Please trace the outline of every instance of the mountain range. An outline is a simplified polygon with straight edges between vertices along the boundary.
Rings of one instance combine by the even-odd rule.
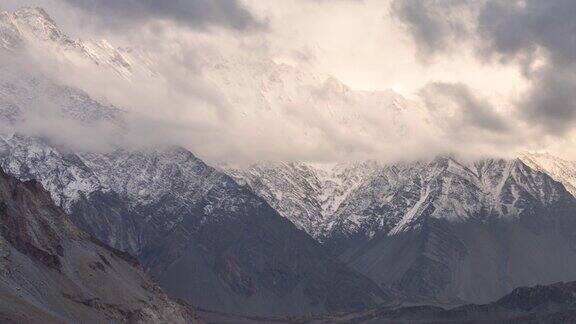
[[[468,162],[452,157],[440,157],[427,161],[391,164],[373,162],[327,165],[296,163],[281,163],[257,165],[240,170],[227,170],[239,183],[250,187],[286,217],[321,242],[336,256],[385,288],[401,291],[417,299],[433,299],[444,303],[463,302],[489,302],[509,292],[515,287],[568,280],[574,276],[574,225],[575,198],[564,186],[545,173],[529,167],[524,160],[536,163],[540,155],[527,155],[513,160],[491,159]],[[557,179],[568,182],[570,178],[557,175]],[[556,158],[558,166],[569,163]]]
[[[375,321],[408,313],[406,305],[434,304],[410,311],[415,317],[458,320],[465,314],[498,314],[511,303],[525,295],[571,295],[572,284],[535,288],[535,292],[516,289],[523,286],[546,285],[576,279],[576,164],[545,153],[529,153],[513,159],[490,158],[471,160],[449,155],[401,162],[364,161],[339,163],[263,162],[240,168],[226,163],[212,167],[183,146],[155,145],[131,149],[120,144],[127,133],[128,111],[91,96],[85,91],[24,67],[0,66],[0,157],[2,193],[2,240],[10,272],[4,273],[3,299],[15,304],[1,311],[13,320],[27,320],[23,310],[34,305],[33,317],[49,316],[56,321],[97,321],[133,319],[137,321],[194,321],[187,303],[210,311],[264,316],[345,313]],[[207,62],[206,77],[219,87],[228,101],[237,103],[245,116],[281,112],[286,105],[296,105],[296,93],[309,93],[305,104],[321,108],[322,118],[351,126],[350,132],[361,132],[366,127],[379,127],[359,121],[358,112],[345,109],[351,104],[378,110],[396,125],[382,135],[391,141],[406,134],[402,122],[414,114],[409,101],[394,93],[353,91],[337,80],[270,61],[248,64],[240,59],[221,57]],[[113,72],[121,79],[131,79],[135,74],[159,77],[147,55],[101,42],[75,40],[65,35],[41,8],[24,8],[13,13],[0,12],[0,55],[17,56],[38,45],[61,60],[82,61]],[[104,128],[113,140],[104,150],[68,147],[60,137],[38,135],[33,120],[55,115],[60,123],[84,129]],[[454,309],[447,313],[434,307],[460,305],[479,302],[490,306]],[[49,282],[56,288],[35,290]],[[513,312],[512,316],[529,316],[530,312]],[[179,305],[162,293],[183,301]],[[149,282],[148,274],[162,289]]]

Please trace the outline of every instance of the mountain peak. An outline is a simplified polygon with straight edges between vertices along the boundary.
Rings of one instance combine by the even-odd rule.
[[[40,40],[49,41],[56,41],[65,44],[70,44],[74,43],[71,39],[62,32],[54,21],[45,10],[39,7],[22,7],[13,13],[13,18],[20,30],[25,29],[26,31],[31,33]]]
[[[37,48],[49,55],[60,59],[64,58],[74,65],[78,60],[82,61],[87,60],[98,66],[109,68],[123,78],[129,80],[136,71],[145,76],[151,76],[155,74],[151,69],[150,57],[144,53],[128,48],[121,49],[111,44],[106,40],[95,41],[91,40],[84,41],[70,37],[62,30],[45,10],[39,7],[23,7],[13,12],[0,12],[0,47],[12,51],[25,47]]]
[[[44,9],[40,7],[24,6],[15,11],[14,14],[17,17],[21,17],[34,18],[42,20],[49,22],[54,25],[56,25],[54,21]]]
[[[520,156],[520,160],[532,169],[546,173],[556,181],[562,183],[572,195],[576,196],[576,162],[572,161],[569,161],[553,155],[547,152],[526,152]]]

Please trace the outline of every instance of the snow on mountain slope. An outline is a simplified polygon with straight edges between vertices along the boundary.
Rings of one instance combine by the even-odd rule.
[[[245,169],[224,168],[240,183],[248,185],[286,217],[321,241],[331,240],[368,239],[377,234],[387,233],[394,234],[417,222],[418,218],[431,203],[435,207],[432,216],[453,221],[463,221],[485,209],[507,218],[513,218],[521,212],[523,207],[517,202],[518,191],[526,191],[547,205],[555,197],[534,184],[520,183],[509,192],[502,192],[503,187],[514,175],[510,172],[519,161],[488,160],[473,162],[464,162],[451,158],[438,158],[429,162],[387,164],[372,162],[334,165],[326,169],[316,168],[313,164],[299,163],[271,163],[254,165]]]
[[[184,149],[171,147],[136,150],[113,148],[103,153],[72,150],[52,141],[10,133],[0,143],[1,163],[7,170],[22,179],[38,179],[80,227],[113,246],[140,256],[149,271],[171,293],[205,307],[244,313],[301,313],[343,310],[368,307],[387,299],[387,294],[364,277],[327,255],[326,246],[379,285],[430,298],[481,300],[497,297],[519,284],[565,278],[573,274],[570,267],[547,270],[545,265],[572,258],[573,231],[570,222],[572,201],[561,186],[517,160],[486,160],[467,162],[448,157],[410,163],[383,164],[374,162],[337,164],[269,163],[244,169],[224,168],[236,181],[209,166]],[[284,123],[295,134],[279,132],[284,137],[301,133],[302,125],[308,127],[301,145],[316,154],[334,157],[333,152],[316,152],[317,147],[332,147],[333,140],[346,144],[345,158],[371,153],[366,143],[400,146],[401,140],[410,134],[406,126],[420,111],[393,92],[355,92],[333,78],[260,58],[219,56],[201,58],[203,76],[213,83],[233,109],[227,112],[244,116],[239,124]],[[80,90],[59,86],[41,78],[17,76],[0,85],[0,114],[8,124],[17,125],[31,107],[40,102],[40,111],[51,105],[60,117],[88,125],[100,121],[110,122],[116,142],[122,140],[122,111],[95,101]],[[91,59],[76,41],[70,40],[37,10],[8,16],[3,44],[18,44],[11,35],[29,45],[28,34],[55,47],[59,56],[80,55]],[[102,66],[118,70],[124,76],[128,66],[120,60],[106,59],[106,52],[93,56]],[[324,248],[279,216],[277,211],[324,244]],[[521,246],[527,244],[532,248],[523,254]],[[230,133],[246,129],[230,127]],[[549,250],[559,251],[557,256],[550,255]]]
[[[359,169],[340,167],[366,176],[356,176],[362,181],[341,186],[346,189],[352,188],[331,214],[324,214],[311,233],[334,253],[382,286],[398,290],[414,298],[435,299],[443,302],[490,301],[522,285],[568,280],[576,274],[573,266],[560,266],[564,260],[574,258],[576,219],[574,215],[576,202],[563,186],[546,174],[530,168],[520,160],[489,159],[469,162],[450,157],[440,157],[433,160],[407,163],[385,164],[371,163]],[[243,171],[229,171],[241,183],[245,183],[273,205],[277,205],[282,214],[296,223],[307,225],[300,218],[299,206],[320,206],[319,192],[328,187],[318,186],[310,193],[293,188],[292,180],[304,177],[299,170],[306,170],[304,178],[315,179],[320,177],[308,171],[322,172],[311,167],[287,168],[296,174],[285,172],[287,164],[277,164],[271,170],[253,166]]]
[[[544,173],[534,171],[519,160],[476,164],[470,175],[458,173],[442,167],[438,178],[426,185],[424,200],[418,200],[416,213],[409,212],[388,235],[381,235],[363,244],[349,245],[350,249],[345,256],[354,267],[383,285],[398,289],[410,295],[432,297],[445,302],[463,301],[482,302],[493,300],[519,286],[550,283],[569,280],[576,275],[574,260],[575,255],[576,200],[563,186]]]
[[[56,204],[62,206],[69,211],[71,204],[78,200],[81,196],[92,192],[102,187],[95,175],[86,167],[72,154],[62,154],[42,140],[36,140],[24,136],[16,135],[4,141],[5,145],[2,157],[2,167],[9,173],[18,175],[20,179],[24,179],[28,180],[37,179],[41,177],[46,178],[42,183],[51,194]],[[49,179],[45,175],[50,175]]]
[[[314,312],[370,306],[387,298],[385,293],[368,280],[333,259],[314,241],[280,216],[262,200],[249,191],[238,186],[232,179],[208,166],[184,149],[173,148],[144,151],[128,151],[120,150],[109,153],[67,153],[43,141],[29,138],[12,138],[7,142],[9,147],[2,157],[2,164],[11,167],[10,172],[23,179],[38,179],[50,189],[53,196],[61,198],[60,202],[70,212],[72,220],[79,226],[109,244],[138,256],[149,271],[168,293],[203,307],[242,313],[271,314]],[[338,277],[351,285],[344,291],[333,291],[333,287],[338,287],[343,284]],[[300,286],[307,287],[303,293]],[[262,260],[255,265],[253,260]]]
[[[333,77],[303,65],[289,65],[275,62],[264,53],[248,54],[242,50],[220,53],[215,41],[191,41],[194,51],[191,71],[185,69],[175,76],[173,66],[168,66],[157,52],[118,48],[104,40],[96,42],[69,38],[41,8],[24,8],[12,13],[2,12],[0,40],[7,44],[18,43],[12,50],[30,50],[45,58],[51,58],[68,71],[64,82],[81,83],[86,87],[85,91],[99,98],[103,96],[126,109],[139,111],[160,121],[181,122],[183,118],[216,126],[227,131],[200,134],[214,137],[215,147],[221,142],[227,143],[224,148],[204,147],[205,142],[189,140],[199,148],[197,152],[213,161],[225,161],[229,155],[242,162],[254,161],[254,156],[265,158],[277,157],[288,158],[296,152],[301,155],[322,157],[326,159],[345,158],[357,158],[361,160],[377,152],[392,151],[400,142],[415,143],[422,134],[437,131],[426,117],[426,110],[392,91],[355,91]],[[119,88],[126,86],[126,91],[144,102],[129,100],[114,87],[110,89],[104,86],[95,89],[94,85],[110,75],[100,71],[111,71],[139,86],[115,79]],[[155,107],[167,101],[176,103],[169,109],[178,111],[178,119],[158,113]],[[284,138],[292,139],[282,146],[274,144]],[[83,74],[94,78],[94,82],[84,82]],[[177,51],[170,54],[179,57],[185,54]],[[243,150],[232,149],[241,145],[245,146]],[[181,78],[189,81],[182,84]],[[206,105],[208,109],[198,109]]]
[[[247,132],[246,128],[236,129],[236,126],[251,126],[252,138],[266,148],[271,138],[279,141],[283,138],[291,138],[281,147],[277,147],[271,152],[248,148],[242,159],[251,163],[250,156],[256,154],[264,159],[290,158],[290,153],[296,151],[300,154],[316,156],[320,159],[340,159],[365,157],[384,148],[388,148],[402,141],[412,139],[416,134],[410,131],[410,125],[419,124],[423,132],[433,127],[424,119],[425,111],[393,91],[354,91],[333,77],[309,70],[304,67],[279,64],[267,58],[221,57],[216,56],[200,63],[203,68],[203,74],[209,82],[219,89],[227,104],[234,108],[229,111],[231,120],[238,120],[238,125],[231,125],[231,132]]]
[[[120,122],[118,118],[122,111],[116,107],[98,102],[84,92],[74,88],[57,84],[45,76],[32,74],[24,68],[13,66],[5,65],[0,67],[1,78],[0,83],[0,122],[7,124],[21,124],[36,118],[42,118],[54,120],[65,119],[81,124],[112,123]]]
[[[326,224],[330,223],[334,214],[351,193],[374,172],[378,164],[374,162],[353,164],[286,163],[265,163],[253,165],[245,169],[229,167],[224,167],[225,171],[243,185],[247,185],[267,201],[285,217],[317,239],[321,239],[324,234]]]
[[[0,48],[2,49],[11,51],[22,46],[22,40],[19,34],[17,27],[11,22],[12,16],[7,12],[0,12]]]
[[[548,153],[528,153],[521,156],[521,160],[533,169],[544,172],[549,175],[555,180],[563,184],[569,192],[576,196],[576,162],[564,160]]]

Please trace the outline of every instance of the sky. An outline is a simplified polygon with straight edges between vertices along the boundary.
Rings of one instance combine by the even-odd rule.
[[[401,155],[406,152],[446,153],[450,151],[508,155],[527,150],[546,150],[575,160],[576,82],[576,24],[571,18],[576,12],[576,3],[569,0],[330,0],[181,0],[165,1],[143,0],[110,1],[102,0],[5,0],[0,6],[10,11],[25,5],[42,6],[67,34],[80,39],[106,39],[116,45],[142,49],[158,58],[157,70],[165,77],[164,84],[150,83],[145,94],[117,90],[120,86],[104,87],[112,82],[103,76],[93,77],[91,82],[61,77],[66,82],[79,83],[89,93],[106,98],[119,106],[128,106],[147,113],[150,119],[161,120],[159,130],[163,134],[177,122],[182,131],[172,136],[209,159],[302,159],[309,160],[338,159],[351,155],[363,158]],[[389,115],[373,116],[373,111],[356,107],[370,104],[355,98],[347,108],[360,114],[347,126],[330,120],[320,106],[291,108],[288,114],[261,112],[242,120],[253,103],[246,97],[236,106],[222,99],[227,89],[213,89],[202,73],[206,59],[212,55],[246,58],[246,65],[268,60],[322,76],[332,75],[352,91],[396,91],[422,112],[422,119],[435,124],[432,130],[417,118],[407,117],[400,125],[409,129],[406,142],[396,149],[385,143],[397,140],[378,128],[396,127],[389,124]],[[308,98],[294,97],[293,101],[308,106]],[[306,120],[305,128],[297,125]]]

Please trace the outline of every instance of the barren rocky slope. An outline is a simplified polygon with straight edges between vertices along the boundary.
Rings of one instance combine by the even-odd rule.
[[[147,277],[137,261],[129,255],[109,247],[77,228],[70,222],[62,209],[54,205],[48,192],[36,181],[21,182],[0,170],[0,248],[2,261],[0,268],[0,317],[2,321],[34,323],[89,322],[124,322],[129,321],[147,323],[168,322],[177,323],[196,322],[188,311],[172,301],[154,284]]]

